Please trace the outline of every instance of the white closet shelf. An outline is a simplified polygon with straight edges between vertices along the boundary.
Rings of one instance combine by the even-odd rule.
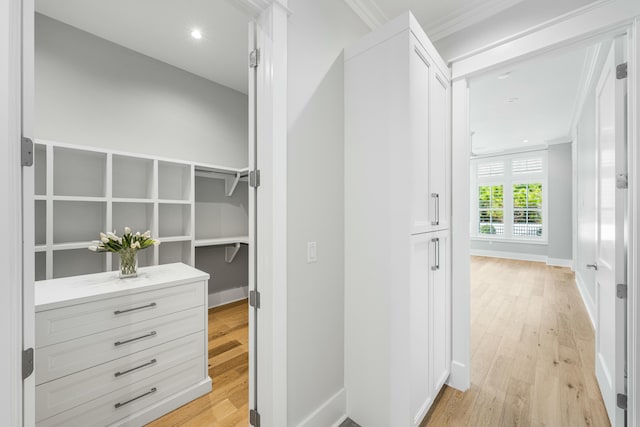
[[[46,252],[46,245],[35,245],[35,251],[36,253],[41,252]]]
[[[35,195],[34,198],[34,200],[47,200],[47,196],[45,195]]]
[[[249,244],[249,236],[238,236],[236,237],[213,238],[209,239],[197,239],[195,242],[195,247],[219,246],[228,245],[233,245],[237,243],[242,244]]]
[[[77,242],[61,243],[53,244],[51,248],[55,251],[63,250],[86,249],[88,250],[88,247],[92,245],[92,241],[87,241],[83,242]]]
[[[89,202],[106,202],[107,198],[103,196],[72,196],[54,195],[50,198],[54,201],[68,201]]]
[[[112,201],[116,203],[150,203],[148,204],[154,203],[154,199],[134,198],[112,198]]]
[[[191,236],[185,236],[178,236],[162,237],[157,239],[162,243],[181,242],[188,241],[192,240]]]
[[[186,205],[190,205],[193,203],[189,200],[178,200],[166,199],[157,200],[159,204],[170,204],[177,205],[175,204]]]

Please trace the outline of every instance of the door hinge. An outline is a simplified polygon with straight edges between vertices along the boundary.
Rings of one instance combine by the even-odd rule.
[[[627,409],[627,396],[628,395],[619,393],[618,395],[617,393],[617,407],[621,409],[626,411]]]
[[[616,70],[616,78],[619,79],[623,79],[627,78],[627,62],[617,65]]]
[[[32,139],[26,137],[22,137],[21,142],[21,166],[28,166],[28,167],[33,165],[33,157],[34,159],[33,152],[34,148],[33,147],[33,143]]]
[[[626,173],[621,173],[616,176],[616,188],[619,189],[628,189],[628,174]]]
[[[249,185],[254,188],[258,188],[260,185],[260,170],[249,171]]]
[[[617,298],[622,299],[626,299],[627,297],[627,285],[625,284],[617,284],[616,287],[616,292]]]
[[[249,303],[251,307],[258,309],[260,308],[260,294],[259,292],[254,290],[250,290],[249,293]]]
[[[255,427],[260,427],[260,415],[257,410],[253,409],[251,409],[250,412],[250,425],[254,426]]]
[[[260,50],[256,48],[250,52],[249,59],[249,64],[250,68],[257,68],[260,64]]]
[[[34,369],[34,351],[32,347],[22,351],[22,378],[23,380],[29,377],[33,373]]]

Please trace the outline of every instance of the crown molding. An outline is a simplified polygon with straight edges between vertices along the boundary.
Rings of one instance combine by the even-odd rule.
[[[374,0],[344,0],[347,5],[352,9],[371,30],[374,30],[390,20],[389,19]]]
[[[291,11],[288,7],[288,0],[232,0],[235,4],[239,6],[246,12],[250,15],[254,17],[258,16],[272,5],[280,6],[286,11],[289,16],[291,15]]]
[[[468,5],[453,12],[431,23],[424,28],[432,41],[436,41],[482,21],[507,9],[525,0],[490,0],[486,1],[480,0],[475,0]]]

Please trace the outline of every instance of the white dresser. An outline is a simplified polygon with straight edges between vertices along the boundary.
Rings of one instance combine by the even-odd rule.
[[[183,263],[139,268],[138,278],[118,279],[118,271],[35,282],[36,345],[35,356],[36,398],[36,421],[38,426],[141,426],[210,391],[211,383],[208,373],[207,340],[207,282],[210,276]]]

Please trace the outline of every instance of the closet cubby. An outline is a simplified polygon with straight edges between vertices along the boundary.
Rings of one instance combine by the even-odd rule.
[[[182,262],[193,266],[191,257],[192,247],[191,241],[185,241],[183,242],[164,242],[156,248],[159,250],[159,264],[166,264],[178,262]]]
[[[111,229],[115,229],[118,235],[122,234],[125,227],[130,227],[133,232],[138,232],[143,233],[148,230],[151,231],[153,228],[153,222],[154,205],[152,202],[146,203],[133,203],[113,202],[112,209],[112,224]]]
[[[154,177],[154,162],[152,159],[138,158],[130,156],[114,154],[112,158],[112,196],[116,199],[153,199]]]
[[[46,195],[47,189],[47,152],[46,146],[41,144],[34,144],[34,175],[35,195],[42,196]]]
[[[54,146],[53,151],[53,180],[54,196],[91,197],[106,197],[106,180],[107,154],[102,152],[89,151],[72,148]]]
[[[106,217],[106,202],[66,201],[61,201],[53,200],[53,244],[69,243],[76,242],[88,242],[98,239],[99,233],[107,230]]]
[[[34,205],[35,231],[35,240],[34,244],[37,246],[41,246],[46,245],[46,201],[42,200],[35,200]]]
[[[168,200],[189,201],[191,198],[191,190],[192,176],[191,165],[185,164],[175,163],[164,161],[158,161],[158,198],[161,200]]]
[[[158,217],[159,228],[158,237],[162,239],[163,238],[182,237],[180,236],[191,237],[191,205],[183,204],[160,203],[158,207]]]
[[[53,278],[59,278],[87,274],[97,273],[106,271],[106,262],[107,254],[92,252],[84,248],[79,249],[53,251]]]
[[[215,178],[195,176],[195,237],[198,241],[222,238],[248,236],[248,186],[246,181],[240,181],[230,197],[226,191],[225,177]]]
[[[215,292],[231,287],[246,286],[246,274],[239,274],[248,270],[248,197],[247,170],[164,159],[40,140],[35,142],[35,173],[34,216],[35,272],[36,280],[41,280],[116,270],[120,267],[118,254],[95,253],[88,250],[91,241],[98,240],[100,232],[114,231],[120,236],[126,227],[142,233],[149,230],[162,244],[138,252],[138,264],[142,266],[180,262],[195,266],[196,262],[205,269],[217,269],[220,273],[215,282],[221,285]],[[196,246],[199,254],[196,261]]]

